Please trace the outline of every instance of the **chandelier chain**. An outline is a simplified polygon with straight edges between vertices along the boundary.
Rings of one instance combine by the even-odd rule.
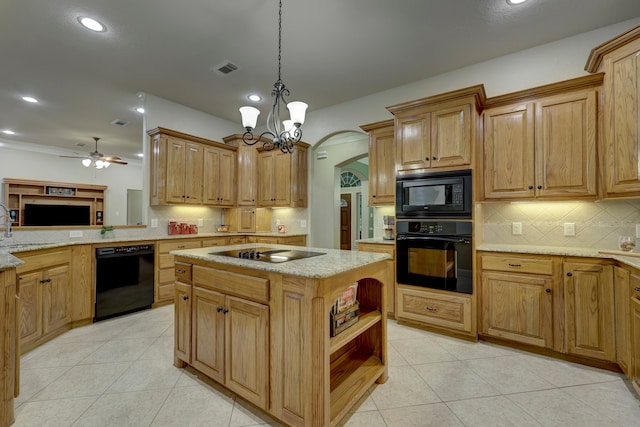
[[[278,34],[278,82],[281,82],[281,51],[282,29],[282,0],[279,1]]]

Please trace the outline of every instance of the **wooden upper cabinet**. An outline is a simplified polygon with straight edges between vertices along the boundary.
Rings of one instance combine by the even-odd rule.
[[[308,195],[308,145],[304,143],[297,143],[293,153],[284,153],[277,149],[270,151],[259,151],[257,160],[258,182],[258,198],[257,207],[306,207]]]
[[[213,147],[206,147],[204,150],[204,197],[203,204],[208,205],[230,207],[234,206],[236,201],[236,152],[225,150]]]
[[[237,188],[236,202],[237,206],[248,206],[255,207],[257,200],[257,162],[258,154],[257,147],[246,145],[242,140],[242,135],[238,134],[234,134],[223,138],[224,143],[237,147],[236,182],[236,190]]]
[[[391,205],[395,204],[395,155],[394,132],[394,120],[388,120],[387,121],[379,122],[361,126],[362,129],[369,134],[369,206],[386,205]]]
[[[483,85],[471,87],[393,106],[386,108],[395,115],[396,169],[399,174],[415,172],[426,172],[431,170],[463,168],[472,168],[474,149],[478,136],[476,132],[480,109],[486,97]]]
[[[593,49],[585,68],[589,72],[605,72],[603,88],[604,97],[603,138],[600,148],[603,155],[604,183],[604,197],[633,196],[640,196],[640,173],[638,165],[640,158],[640,25]]]
[[[484,112],[484,148],[483,152],[484,184],[484,198],[524,198],[533,196],[533,189],[534,173],[534,138],[533,105],[529,103],[520,105],[494,108]]]
[[[150,137],[150,206],[179,204],[198,205],[210,205],[226,207],[235,205],[235,172],[237,148],[198,137],[162,128],[158,128],[148,131]]]
[[[481,164],[483,171],[481,199],[528,199],[532,198],[555,199],[596,198],[596,150],[598,122],[598,97],[603,74],[599,74],[580,78],[519,92],[486,100],[489,107],[484,112],[484,137]]]

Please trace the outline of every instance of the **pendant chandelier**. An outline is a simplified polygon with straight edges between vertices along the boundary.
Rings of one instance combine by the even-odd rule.
[[[284,152],[290,153],[294,151],[294,144],[300,140],[302,135],[301,126],[304,122],[307,103],[297,101],[286,103],[285,97],[290,95],[281,78],[282,1],[280,0],[279,5],[278,28],[278,77],[271,94],[273,98],[273,104],[266,121],[267,130],[256,139],[252,133],[256,126],[258,116],[260,112],[256,107],[244,106],[239,109],[242,117],[242,124],[246,131],[242,137],[244,144],[253,145],[262,141],[264,150],[270,151],[277,148]],[[281,112],[285,103],[290,115],[290,120],[281,120]]]

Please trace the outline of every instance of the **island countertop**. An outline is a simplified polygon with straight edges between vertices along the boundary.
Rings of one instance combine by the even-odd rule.
[[[322,248],[293,246],[287,245],[250,243],[233,245],[171,251],[172,255],[204,261],[284,274],[315,279],[329,277],[391,257],[387,254],[344,250]],[[231,250],[244,249],[255,249],[257,248],[281,249],[294,250],[303,250],[313,252],[320,252],[325,254],[302,259],[298,259],[280,263],[275,263],[217,255],[215,253]]]

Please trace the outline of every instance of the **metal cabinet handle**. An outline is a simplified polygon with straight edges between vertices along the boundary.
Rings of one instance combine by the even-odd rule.
[[[224,309],[223,312],[223,314],[226,314],[230,311],[228,309]]]
[[[436,312],[437,310],[437,308],[433,307],[426,307],[426,310],[432,312]]]
[[[551,293],[551,289],[550,288],[546,288],[545,291],[547,293]]]
[[[221,307],[217,307],[216,311],[219,313],[223,311],[223,308]]]
[[[528,188],[530,190],[532,190],[534,187],[530,185]]]
[[[572,272],[568,272],[566,275],[569,277],[572,277],[573,273],[572,275]]]
[[[185,301],[189,299],[190,298],[186,295],[183,295],[183,300],[185,300]]]
[[[540,185],[539,184],[537,188],[539,189],[542,189],[542,186]]]
[[[640,292],[640,287],[635,287],[634,290],[636,292]]]
[[[178,246],[179,249],[182,249],[186,247],[183,245]]]
[[[520,268],[521,266],[521,264],[508,263],[508,266],[511,267],[516,268]]]
[[[176,269],[176,273],[181,274],[187,272],[184,270],[180,269]]]

